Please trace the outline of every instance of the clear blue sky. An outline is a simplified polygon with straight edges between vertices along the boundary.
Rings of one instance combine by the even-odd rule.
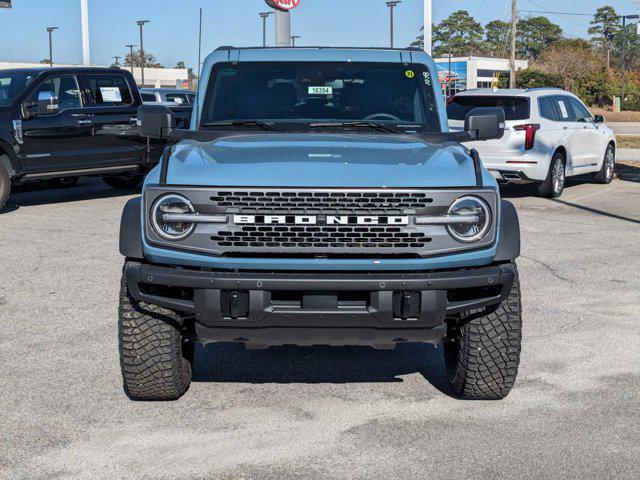
[[[169,68],[181,59],[193,67],[197,61],[197,24],[199,7],[205,8],[203,52],[208,52],[220,45],[256,46],[261,43],[261,24],[257,13],[267,8],[263,0],[90,0],[92,63],[109,64],[113,55],[125,55],[124,45],[138,42],[136,19],[152,20],[145,30],[145,48],[158,57],[159,61]],[[60,63],[81,63],[80,0],[14,0],[14,9],[0,9],[0,61],[38,61],[48,57],[47,26],[56,26],[54,59]],[[300,45],[386,46],[388,42],[388,11],[383,0],[301,0],[301,5],[292,15],[292,32],[301,36]],[[509,17],[510,0],[434,0],[434,16],[436,22],[458,9],[464,9],[484,23],[495,18],[505,20]],[[591,13],[602,5],[612,5],[620,12],[635,13],[638,9],[632,0],[518,0],[520,10],[545,10],[565,12]],[[396,44],[401,47],[411,42],[422,24],[422,0],[405,0],[396,10],[397,28]],[[547,16],[562,26],[566,33],[575,36],[585,36],[590,18],[554,15]],[[274,36],[270,19],[268,38],[272,42]]]

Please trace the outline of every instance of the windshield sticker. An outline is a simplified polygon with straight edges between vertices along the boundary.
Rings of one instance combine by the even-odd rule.
[[[102,102],[109,102],[118,103],[122,102],[122,96],[119,87],[100,87],[100,91],[102,98]]]
[[[333,95],[333,87],[319,86],[310,86],[308,89],[308,94],[313,95]]]
[[[569,115],[565,104],[564,101],[560,101],[558,102],[561,110],[562,116],[564,118],[569,118]]]
[[[405,73],[406,77],[410,79],[414,78],[415,76],[415,72],[411,70],[407,70]]]
[[[430,86],[431,86],[431,80],[430,73],[427,71],[423,72],[423,73],[425,85]]]
[[[232,77],[237,75],[238,73],[239,72],[235,69],[225,69],[221,71],[221,75],[227,77]]]

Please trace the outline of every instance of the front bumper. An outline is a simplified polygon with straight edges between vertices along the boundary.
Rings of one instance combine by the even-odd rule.
[[[183,313],[186,317],[195,318],[195,340],[205,343],[227,341],[242,342],[253,347],[285,344],[308,345],[359,345],[390,346],[402,342],[440,342],[446,335],[446,316],[501,303],[507,298],[515,277],[513,264],[439,272],[383,274],[289,273],[247,273],[193,270],[127,261],[124,272],[129,292],[136,301],[158,305]]]

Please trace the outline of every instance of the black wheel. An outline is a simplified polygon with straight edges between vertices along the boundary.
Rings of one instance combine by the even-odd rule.
[[[131,298],[123,278],[121,290],[119,313],[119,343],[120,359],[124,390],[130,400],[162,401],[179,399],[189,388],[191,380],[194,349],[193,344],[186,342],[181,333],[179,318],[175,312],[154,305],[138,303]]]
[[[513,387],[517,374],[520,359],[522,330],[520,287],[516,268],[516,278],[507,300],[498,306],[474,313],[465,318],[451,319],[450,330],[456,340],[445,344],[445,362],[449,381],[455,392],[465,399],[484,400],[499,400],[505,398]]]
[[[65,188],[69,188],[74,186],[77,185],[78,181],[79,181],[79,177],[60,177],[62,178],[57,178],[52,180],[52,184],[55,186]]]
[[[601,184],[610,184],[613,180],[615,172],[616,159],[615,156],[615,151],[613,145],[608,145],[601,170],[598,172],[593,174],[593,178],[594,182]]]
[[[137,187],[145,176],[140,174],[136,174],[134,175],[121,176],[109,177],[102,177],[105,184],[115,189],[132,189]]]
[[[538,186],[540,196],[548,198],[557,198],[561,196],[565,187],[566,177],[566,162],[562,153],[556,152],[553,157],[546,180]]]
[[[11,189],[11,180],[9,174],[4,166],[4,161],[8,161],[8,156],[4,155],[0,157],[0,209],[2,209],[6,204],[10,195]]]

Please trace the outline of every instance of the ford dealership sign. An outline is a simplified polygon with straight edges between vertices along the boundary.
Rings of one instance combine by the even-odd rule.
[[[291,10],[296,7],[300,4],[300,0],[265,0],[268,5],[275,9],[283,11],[287,11]]]

